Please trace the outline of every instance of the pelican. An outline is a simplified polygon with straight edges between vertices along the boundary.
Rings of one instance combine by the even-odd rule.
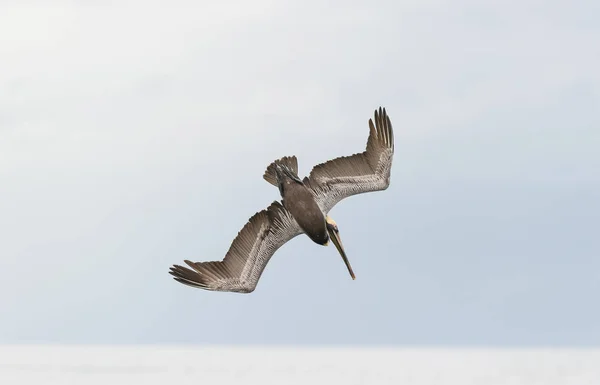
[[[271,163],[262,177],[268,182],[277,187],[282,198],[281,202],[275,201],[267,208],[254,214],[239,232],[222,261],[197,262],[185,261],[189,268],[173,264],[169,272],[177,282],[193,287],[213,291],[244,293],[253,292],[269,260],[280,247],[298,235],[305,234],[315,243],[326,246],[331,240],[337,249],[353,280],[355,276],[345,252],[336,222],[327,214],[342,199],[358,194],[388,189],[394,149],[394,139],[392,125],[385,109],[380,108],[374,112],[374,119],[369,119],[370,132],[364,152],[337,158],[315,166],[307,177],[301,180],[298,174],[298,165],[296,156],[286,156]]]

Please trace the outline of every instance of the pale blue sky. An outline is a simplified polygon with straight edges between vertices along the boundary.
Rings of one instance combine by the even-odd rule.
[[[121,2],[110,5],[78,5],[74,2],[1,2],[0,13],[0,343],[422,344],[447,345],[600,345],[600,147],[600,7],[596,1],[502,1],[420,1],[238,2]],[[277,190],[262,180],[262,173],[272,159],[297,154],[303,176],[318,162],[363,150],[368,132],[367,121],[379,105],[387,107],[396,131],[396,151],[390,188],[384,192],[349,198],[332,210],[357,277],[353,282],[334,248],[318,246],[302,235],[280,249],[270,262],[255,292],[249,295],[200,291],[176,283],[167,273],[170,265],[184,260],[220,260],[247,219],[279,197]]]

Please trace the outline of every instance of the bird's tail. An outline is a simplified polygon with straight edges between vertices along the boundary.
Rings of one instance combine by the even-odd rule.
[[[282,158],[277,160],[276,160],[269,165],[264,173],[263,177],[266,181],[275,186],[278,186],[278,182],[277,178],[276,167],[277,164],[287,167],[291,171],[292,171],[295,176],[298,172],[298,165],[296,156],[286,156]]]

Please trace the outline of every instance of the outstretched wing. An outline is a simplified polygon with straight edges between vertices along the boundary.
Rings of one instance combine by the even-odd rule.
[[[349,156],[340,157],[315,166],[308,177],[303,181],[314,191],[316,200],[323,211],[327,213],[341,200],[350,196],[363,193],[388,189],[390,181],[390,174],[394,150],[394,139],[392,125],[385,109],[380,108],[374,112],[374,121],[369,119],[370,132],[366,147],[366,151]]]
[[[247,293],[254,291],[262,273],[273,254],[284,244],[303,232],[292,216],[279,202],[273,202],[268,208],[259,212],[252,216],[233,241],[223,261],[201,262],[184,261],[191,269],[177,265],[170,268],[170,274],[174,276],[177,281],[193,287],[214,291],[225,291]]]

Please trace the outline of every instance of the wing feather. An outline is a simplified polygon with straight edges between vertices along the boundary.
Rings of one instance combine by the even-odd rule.
[[[394,151],[394,136],[391,122],[385,110],[380,107],[374,114],[374,121],[369,119],[370,132],[365,151],[349,156],[343,156],[315,166],[309,175],[304,181],[313,190],[316,200],[323,211],[327,213],[341,200],[350,196],[367,192],[385,190],[389,186],[391,168]]]
[[[273,254],[284,244],[303,232],[292,216],[279,202],[273,202],[268,208],[259,212],[252,216],[233,241],[229,250],[222,261],[198,262],[184,261],[190,268],[174,265],[170,269],[170,273],[176,281],[189,286],[214,291],[225,291],[247,293],[254,291],[262,273]]]

